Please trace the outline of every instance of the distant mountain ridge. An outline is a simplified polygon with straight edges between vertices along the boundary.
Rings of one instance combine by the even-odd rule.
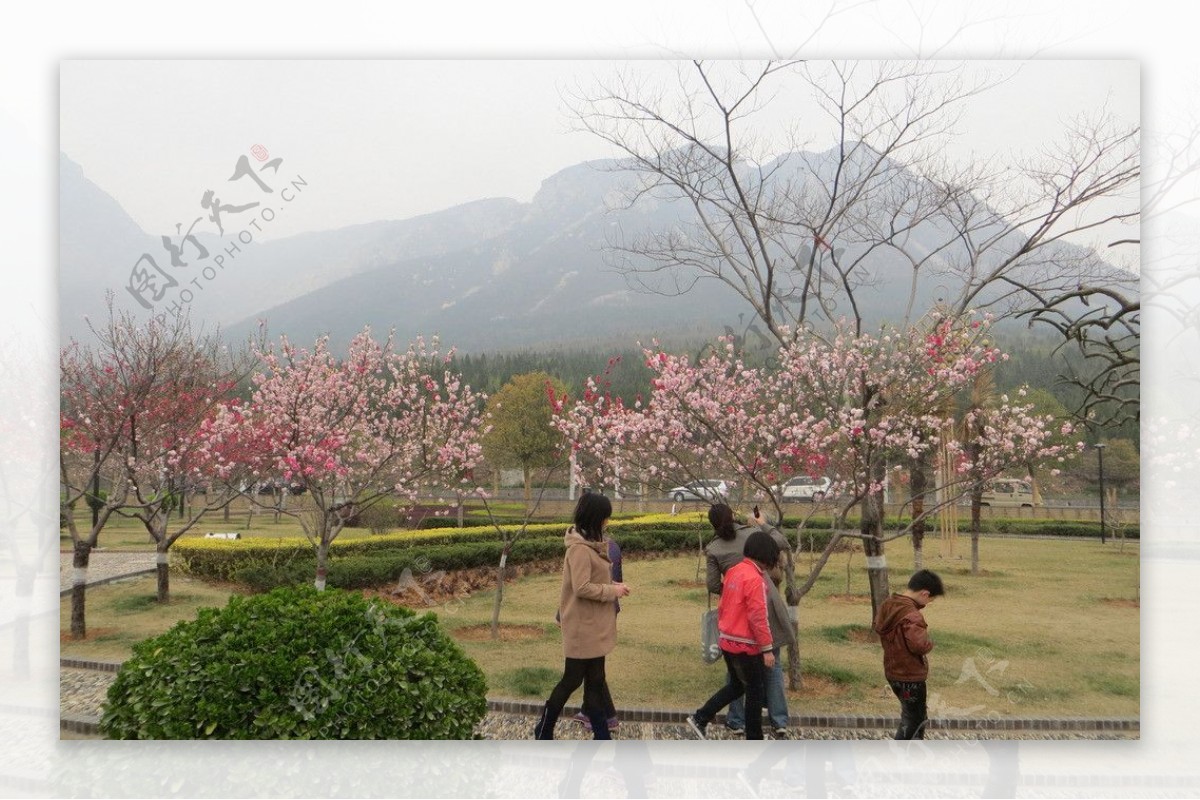
[[[470,353],[525,347],[552,348],[620,337],[631,343],[653,337],[710,336],[728,326],[741,331],[751,310],[728,287],[713,279],[700,280],[688,293],[672,297],[635,290],[606,261],[605,250],[614,234],[626,238],[680,224],[692,213],[686,203],[645,196],[631,205],[622,203],[629,175],[613,169],[615,161],[573,165],[546,178],[529,204],[505,198],[485,199],[405,220],[372,222],[242,246],[235,262],[192,301],[192,316],[210,325],[218,323],[231,339],[247,336],[265,318],[269,333],[304,341],[327,332],[337,348],[368,324],[379,334],[394,328],[400,342],[434,334]],[[64,337],[86,335],[83,314],[102,314],[104,289],[111,289],[123,305],[137,308],[125,287],[132,266],[142,252],[158,252],[165,271],[168,259],[158,240],[142,231],[114,200],[88,180],[81,169],[63,155],[60,170],[61,329]],[[868,319],[895,316],[894,297],[909,290],[904,264],[880,261],[859,299]],[[790,155],[793,180],[820,180],[826,153]],[[224,244],[212,233],[200,241],[215,252],[231,241],[228,230]],[[934,282],[921,288],[921,303],[931,302],[940,287]],[[181,279],[198,265],[178,269]]]

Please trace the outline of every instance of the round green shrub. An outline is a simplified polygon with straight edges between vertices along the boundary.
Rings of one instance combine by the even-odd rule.
[[[223,609],[202,609],[194,621],[180,623],[161,635],[136,644],[110,689],[100,729],[110,739],[467,739],[486,712],[486,684],[481,671],[440,628],[435,617],[339,590],[317,591],[311,587],[290,587],[251,597],[234,596]]]

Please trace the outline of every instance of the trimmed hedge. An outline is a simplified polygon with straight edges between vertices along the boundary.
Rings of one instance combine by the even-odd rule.
[[[494,535],[490,541],[449,543],[418,547],[396,547],[386,550],[348,552],[333,548],[327,571],[327,585],[344,589],[373,587],[397,581],[406,569],[416,573],[440,570],[450,571],[498,565],[503,545]],[[261,591],[275,586],[304,584],[312,581],[315,573],[315,556],[310,549],[268,553],[253,547],[219,549],[205,546],[201,552],[190,552],[175,561],[177,569],[200,578],[233,581]],[[650,531],[639,533],[621,534],[618,538],[624,553],[673,552],[693,549],[698,546],[696,530],[686,531]],[[562,558],[564,548],[561,537],[522,537],[512,545],[508,560],[511,565]],[[221,542],[236,545],[243,542]]]
[[[986,532],[1033,536],[1082,537],[1100,539],[1100,523],[1087,521],[1035,520],[1020,519],[997,519],[986,522]],[[1136,524],[1121,525],[1121,531],[1127,539],[1138,540],[1140,536],[1140,525]],[[1113,525],[1106,525],[1106,532],[1109,539],[1115,535]],[[962,527],[960,522],[960,535],[962,535]]]
[[[234,596],[223,609],[202,608],[194,621],[180,622],[164,634],[137,643],[110,688],[100,728],[108,738],[125,739],[466,739],[486,713],[486,684],[482,671],[441,629],[433,613],[421,615],[389,603],[365,600],[360,594],[289,587],[253,597]]]
[[[453,514],[449,516],[428,516],[422,519],[417,527],[423,530],[453,528],[459,528],[457,519]],[[493,523],[491,519],[472,516],[465,516],[461,528],[475,528],[484,527],[491,528]],[[519,526],[523,520],[519,517],[497,517],[496,521],[502,525],[514,525]],[[561,526],[569,524],[569,522],[555,523]]]
[[[497,564],[503,544],[493,528],[474,527],[393,533],[376,537],[335,541],[331,548],[327,580],[330,586],[352,589],[377,586],[398,580],[406,568],[415,573],[439,570],[469,569]],[[304,538],[217,540],[193,538],[175,544],[173,566],[177,571],[205,579],[237,582],[261,591],[279,585],[310,583],[315,573],[315,555]],[[657,518],[611,523],[609,530],[627,554],[692,550],[712,539],[711,528],[681,514],[679,519]],[[986,533],[1099,538],[1099,524],[1092,522],[990,519]],[[517,564],[562,557],[562,523],[530,524],[510,553],[509,563]],[[822,551],[832,536],[829,518],[807,521],[799,549]],[[792,545],[796,545],[796,527],[787,520],[781,530]],[[1127,538],[1138,539],[1138,527],[1130,525],[1123,530]]]

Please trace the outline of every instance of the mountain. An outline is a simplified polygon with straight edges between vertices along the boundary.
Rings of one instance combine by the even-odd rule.
[[[261,314],[266,308],[314,292],[331,283],[405,258],[433,256],[486,240],[511,226],[522,212],[521,205],[510,199],[486,199],[406,220],[370,222],[330,231],[303,234],[272,241],[237,242],[232,230],[222,239],[205,219],[197,228],[196,241],[208,255],[200,259],[200,250],[173,237],[187,266],[175,267],[161,237],[144,233],[114,200],[87,178],[80,167],[65,156],[60,156],[60,328],[63,338],[88,334],[84,317],[104,314],[104,292],[113,291],[118,306],[145,314],[128,288],[135,265],[153,273],[154,268],[141,258],[147,253],[159,270],[179,285],[158,304],[147,294],[155,313],[166,310],[166,302],[196,279],[204,288],[193,288],[192,318],[223,327]],[[202,279],[207,265],[216,277]],[[224,267],[214,268],[217,257],[223,257]],[[241,249],[222,256],[234,244]],[[197,203],[195,214],[204,214]]]
[[[662,272],[632,283],[615,268],[613,243],[630,241],[649,231],[668,231],[685,238],[696,224],[690,203],[660,191],[643,193],[629,204],[630,175],[611,160],[574,165],[547,178],[529,204],[509,199],[482,200],[407,220],[375,222],[245,245],[191,305],[194,317],[220,324],[230,338],[244,338],[265,318],[269,333],[304,341],[326,332],[338,347],[368,324],[379,334],[394,328],[401,344],[419,335],[439,335],[443,343],[471,352],[534,346],[541,348],[619,340],[625,346],[652,338],[708,337],[727,329],[742,332],[753,315],[727,285],[710,277],[679,288]],[[112,287],[125,305],[134,305],[127,285],[130,268],[142,252],[158,252],[158,263],[166,272],[170,261],[160,242],[139,229],[116,204],[64,157],[62,172],[62,325],[65,332],[101,303],[104,288]],[[925,221],[912,229],[905,244],[908,253],[939,252],[915,282],[910,264],[894,251],[845,245],[844,259],[866,254],[855,295],[857,307],[870,324],[904,316],[903,299],[914,293],[917,313],[957,293],[953,250],[941,246],[954,236],[941,224]],[[772,172],[778,185],[800,190],[805,202],[819,202],[831,178],[836,152],[789,154],[760,168],[745,166],[745,177]],[[922,179],[891,162],[872,191],[904,192]],[[1064,244],[1052,253],[1063,258],[1091,260],[1099,278],[1129,279],[1080,249]],[[1034,283],[1055,278],[1055,258],[1025,267],[1021,277]],[[1021,235],[983,209],[990,232],[1017,241]],[[795,251],[810,242],[794,232],[778,239],[777,252]],[[225,244],[212,233],[197,240],[216,255],[233,240],[227,231]],[[873,153],[861,150],[848,168],[861,169]],[[177,268],[181,282],[199,263]],[[997,301],[995,292],[981,294],[980,301]],[[844,299],[832,315],[848,313]],[[645,289],[657,279],[658,294]]]
[[[334,344],[339,346],[368,324],[377,332],[395,328],[402,342],[419,334],[440,336],[442,341],[470,351],[537,345],[593,342],[598,338],[626,337],[625,342],[685,331],[709,336],[726,324],[737,324],[740,308],[724,285],[708,280],[680,299],[634,291],[606,261],[605,248],[609,231],[618,226],[627,232],[673,221],[677,209],[645,205],[629,211],[611,212],[608,207],[621,189],[621,176],[601,170],[602,164],[581,164],[548,178],[516,221],[494,237],[454,251],[411,257],[331,283],[323,289],[267,309],[261,316],[267,319],[270,332],[310,337],[315,333],[329,333]],[[231,336],[250,333],[252,320],[230,328]]]

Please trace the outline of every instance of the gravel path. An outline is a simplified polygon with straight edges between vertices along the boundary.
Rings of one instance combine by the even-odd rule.
[[[65,667],[60,670],[60,704],[62,713],[99,717],[107,690],[115,678],[113,673]],[[535,718],[527,715],[489,712],[476,731],[483,739],[500,740],[531,739]],[[635,740],[695,740],[694,736],[686,725],[657,723],[625,722],[614,734],[614,739]],[[888,732],[880,729],[801,729],[792,731],[792,738],[807,740],[879,740],[889,738]],[[1118,739],[1137,738],[1136,735],[1062,732],[1013,732],[989,731],[987,739],[1063,740]],[[566,740],[582,740],[592,738],[583,726],[568,719],[561,719],[556,729],[556,738]],[[971,731],[930,731],[928,739],[976,740],[982,737]],[[741,736],[728,731],[722,725],[711,725],[708,731],[710,740],[742,740]]]
[[[88,578],[89,584],[123,575],[154,568],[156,564],[156,553],[152,551],[115,551],[111,552],[101,551],[93,551],[89,559]],[[71,588],[73,571],[72,563],[73,555],[70,551],[60,552],[60,587],[64,590]]]

